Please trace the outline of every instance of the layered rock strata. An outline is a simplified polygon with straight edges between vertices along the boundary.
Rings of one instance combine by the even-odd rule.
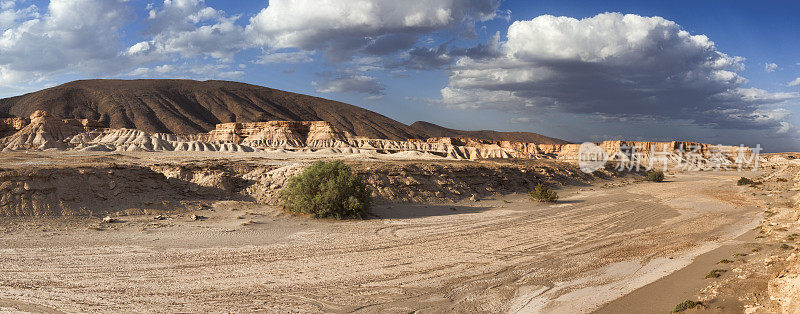
[[[212,132],[188,135],[153,133],[129,129],[107,129],[97,122],[89,120],[69,120],[57,119],[42,111],[37,111],[29,119],[7,119],[0,123],[0,130],[16,130],[15,133],[0,140],[0,149],[16,150],[72,149],[94,151],[196,151],[251,152],[270,149],[299,150],[312,149],[331,153],[344,152],[356,153],[363,152],[391,153],[412,152],[452,159],[471,159],[540,158],[574,160],[579,158],[580,144],[543,144],[444,137],[406,140],[373,139],[353,136],[349,133],[335,128],[325,121],[293,121],[239,122],[218,124]],[[748,149],[741,153],[739,147],[676,141],[668,142],[606,141],[596,144],[609,161],[636,161],[649,165],[690,161],[705,163],[716,162],[724,166],[732,165],[737,158],[741,159],[743,152],[746,159],[751,153]]]

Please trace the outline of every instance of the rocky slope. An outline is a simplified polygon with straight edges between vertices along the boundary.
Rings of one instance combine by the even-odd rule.
[[[429,137],[441,137],[464,138],[483,140],[519,142],[541,144],[567,144],[570,142],[563,140],[545,136],[540,134],[528,132],[502,132],[489,130],[471,131],[458,130],[447,128],[431,123],[423,121],[418,121],[411,124],[411,127],[425,134]]]
[[[406,125],[374,112],[340,102],[242,83],[222,81],[162,80],[82,80],[68,83],[25,95],[0,100],[0,117],[27,117],[37,110],[44,110],[59,118],[89,119],[96,120],[111,128],[130,128],[152,133],[193,134],[212,131],[216,124],[229,122],[286,121],[326,121],[337,129],[362,137],[399,140],[425,137],[420,132]]]

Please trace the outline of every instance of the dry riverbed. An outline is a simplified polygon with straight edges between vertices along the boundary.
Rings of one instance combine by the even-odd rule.
[[[735,184],[741,172],[704,172],[669,175],[666,182],[656,183],[619,179],[581,188],[560,189],[561,201],[556,204],[531,203],[523,194],[511,194],[473,202],[465,200],[454,204],[385,204],[374,207],[375,218],[363,221],[312,220],[288,215],[273,207],[232,201],[216,202],[206,209],[180,214],[126,216],[114,223],[101,223],[99,218],[40,217],[2,218],[0,227],[0,310],[84,312],[205,312],[253,311],[294,312],[408,312],[412,311],[561,312],[588,312],[691,264],[695,256],[709,252],[754,228],[761,218],[763,197]],[[664,313],[683,300],[677,295],[668,308],[653,308]]]

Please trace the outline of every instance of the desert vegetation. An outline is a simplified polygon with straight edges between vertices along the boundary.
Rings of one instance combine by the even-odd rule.
[[[648,173],[645,179],[648,181],[655,182],[661,182],[664,180],[665,176],[663,171],[653,171]]]
[[[672,312],[673,313],[683,312],[684,311],[689,309],[693,309],[698,306],[703,306],[702,302],[698,302],[690,300],[687,300],[677,305],[676,306]]]
[[[545,187],[543,184],[539,183],[534,187],[534,191],[531,191],[529,194],[532,199],[536,201],[543,202],[548,202],[552,203],[557,202],[558,198],[557,193],[549,188]]]
[[[711,271],[704,277],[707,279],[713,278],[717,278],[721,276],[721,274],[726,272],[728,270],[722,269],[715,269]]]
[[[754,181],[750,179],[745,177],[741,177],[737,182],[738,187],[739,186],[748,185],[752,185],[755,183]]]
[[[281,194],[283,208],[292,212],[306,214],[316,218],[357,219],[362,219],[368,217],[371,200],[365,182],[342,162],[338,161],[317,161],[298,175],[290,179]]]

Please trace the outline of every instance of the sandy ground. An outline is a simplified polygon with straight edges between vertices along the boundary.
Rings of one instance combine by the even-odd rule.
[[[523,195],[511,195],[451,205],[380,205],[373,210],[377,218],[364,221],[313,220],[287,215],[272,207],[232,202],[216,202],[211,209],[193,212],[209,218],[193,222],[186,213],[158,221],[152,216],[126,216],[119,223],[99,224],[99,218],[5,218],[0,221],[0,310],[84,312],[216,312],[245,311],[292,312],[443,312],[587,312],[690,264],[694,256],[713,250],[751,229],[760,217],[759,201],[733,182],[742,174],[733,172],[674,174],[664,183],[640,182],[560,190],[561,201],[554,205],[529,202]],[[678,298],[667,308],[652,308],[664,312],[683,300]]]

